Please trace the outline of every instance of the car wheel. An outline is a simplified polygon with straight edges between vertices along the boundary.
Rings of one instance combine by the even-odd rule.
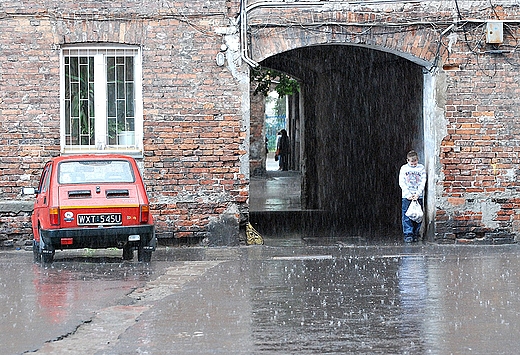
[[[39,229],[40,242],[37,244],[39,245],[38,250],[39,258],[43,264],[51,264],[53,261],[54,256],[55,252],[54,250],[48,249],[45,248],[45,244],[41,236],[41,233]]]
[[[132,260],[134,255],[132,254],[134,254],[132,246],[128,245],[125,245],[123,248],[123,260]]]
[[[41,261],[41,254],[39,249],[40,247],[38,242],[35,241],[37,240],[33,240],[33,262],[36,263],[40,263]]]
[[[138,251],[138,261],[141,262],[149,262],[151,261],[152,251],[150,250],[146,250],[141,246],[139,246]]]
[[[53,261],[54,255],[54,251],[50,252],[42,253],[41,256],[41,260],[43,264],[51,264]]]

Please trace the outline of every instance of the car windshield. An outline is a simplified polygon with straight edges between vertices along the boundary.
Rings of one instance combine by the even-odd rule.
[[[87,161],[68,161],[60,163],[58,171],[58,182],[62,184],[101,183],[109,182],[122,183],[131,183],[135,181],[135,179],[130,162],[123,160],[91,160]]]

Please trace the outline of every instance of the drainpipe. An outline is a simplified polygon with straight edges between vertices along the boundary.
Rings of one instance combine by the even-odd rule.
[[[244,61],[249,65],[254,68],[259,66],[259,64],[253,60],[248,56],[247,32],[247,19],[246,0],[241,0],[240,19],[240,30],[241,52],[241,56]]]
[[[248,0],[241,0],[240,19],[240,30],[241,52],[241,56],[244,61],[249,65],[254,68],[259,66],[259,64],[251,58],[250,58],[248,54],[247,31],[247,14],[251,11],[255,9],[263,7],[270,8],[281,8],[301,6],[309,6],[318,5],[323,6],[325,3],[317,1],[293,2],[265,2],[267,1],[255,3],[249,6],[245,5]]]

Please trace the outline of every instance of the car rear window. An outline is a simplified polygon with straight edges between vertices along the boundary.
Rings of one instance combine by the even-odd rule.
[[[58,183],[63,184],[100,183],[110,182],[121,183],[133,183],[135,180],[131,163],[125,160],[89,160],[87,161],[68,161],[60,163],[58,169]]]

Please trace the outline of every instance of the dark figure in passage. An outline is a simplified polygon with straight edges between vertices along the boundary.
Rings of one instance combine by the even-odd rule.
[[[423,197],[426,181],[426,173],[424,165],[418,163],[418,153],[412,150],[407,155],[407,163],[401,167],[399,175],[399,184],[402,190],[402,226],[404,237],[404,241],[407,243],[419,241],[421,224],[412,220],[405,214],[412,201],[418,201],[422,208],[423,206]]]
[[[277,143],[277,149],[276,153],[278,157],[279,161],[279,170],[282,170],[287,171],[289,167],[289,149],[290,151],[289,142],[289,138],[285,129],[283,129],[279,132],[280,136]]]

